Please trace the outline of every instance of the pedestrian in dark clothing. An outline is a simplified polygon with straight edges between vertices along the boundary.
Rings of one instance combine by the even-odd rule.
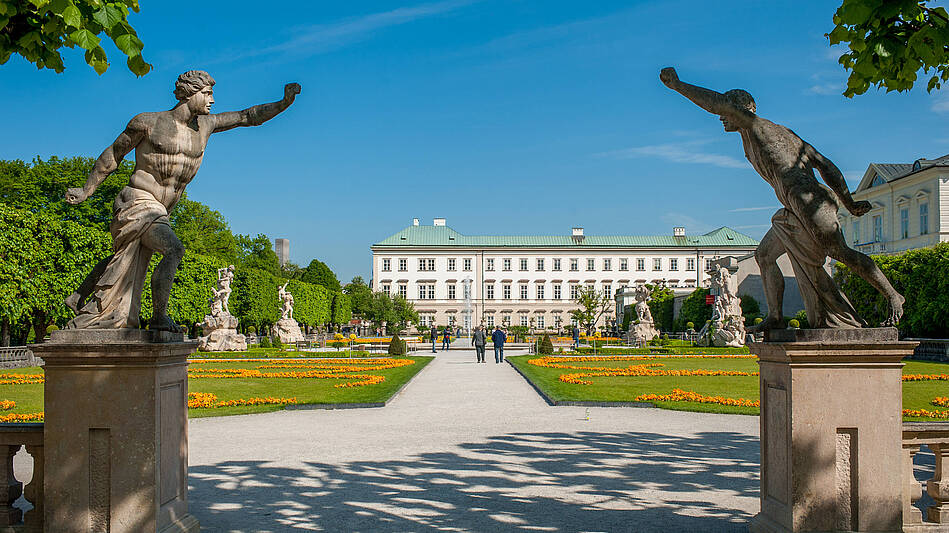
[[[573,330],[573,335],[574,347],[575,349],[579,348],[580,331],[578,327],[574,327]]]
[[[495,360],[496,364],[503,362],[503,352],[504,346],[507,336],[505,332],[500,329],[500,326],[496,326],[496,328],[492,335],[492,340],[494,347]]]
[[[446,327],[443,332],[442,345],[443,350],[450,350],[451,335],[451,331],[449,327]]]
[[[437,328],[434,324],[432,327],[430,336],[432,345],[432,353],[437,353],[436,351],[437,333]]]
[[[472,345],[476,348],[477,363],[485,363],[485,351],[487,336],[484,326],[480,326],[472,333]]]

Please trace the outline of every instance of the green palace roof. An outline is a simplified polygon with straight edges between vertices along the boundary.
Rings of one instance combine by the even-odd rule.
[[[758,246],[758,241],[726,226],[701,235],[674,236],[670,235],[642,236],[600,235],[588,235],[580,237],[569,235],[508,236],[492,235],[463,235],[447,226],[438,226],[412,225],[371,246],[375,248],[396,247],[458,247],[481,248],[665,248],[673,247],[700,248],[725,248],[732,247],[749,248]]]

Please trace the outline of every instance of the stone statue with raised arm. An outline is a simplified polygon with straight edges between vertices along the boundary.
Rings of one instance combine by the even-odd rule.
[[[294,298],[292,294],[286,290],[289,281],[282,286],[278,288],[278,298],[281,303],[281,318],[274,326],[274,331],[282,343],[292,343],[305,340],[298,323],[293,319],[293,312]]]
[[[169,297],[175,273],[185,250],[170,226],[168,215],[198,171],[210,135],[241,126],[257,126],[279,114],[290,106],[301,89],[299,83],[286,84],[282,100],[237,111],[211,114],[214,80],[207,72],[194,70],[179,75],[173,92],[178,102],[171,110],[143,113],[133,117],[121,134],[98,158],[83,187],[68,189],[65,200],[76,205],[89,197],[130,151],[135,150],[135,169],[126,187],[120,191],[115,201],[110,229],[113,239],[113,255],[99,262],[76,291],[65,302],[78,315],[69,323],[68,328],[90,329],[138,328],[142,288],[151,255],[156,252],[163,256],[152,276],[151,288],[154,310],[148,328],[155,330],[176,331],[177,327],[167,314]]]
[[[755,256],[760,269],[769,309],[768,317],[757,327],[758,331],[783,328],[782,316],[784,281],[776,260],[784,253],[788,255],[801,290],[809,323],[816,328],[858,328],[866,325],[843,293],[838,288],[825,267],[826,259],[830,257],[847,265],[888,299],[890,311],[882,326],[895,326],[902,314],[904,299],[893,287],[870,257],[849,247],[841,232],[837,217],[839,202],[855,216],[861,216],[871,208],[867,201],[854,201],[839,169],[828,159],[789,129],[758,116],[752,96],[744,90],[734,89],[723,94],[680,81],[674,68],[663,68],[659,76],[662,82],[708,112],[719,115],[725,132],[740,132],[746,157],[754,168],[774,190],[783,207],[772,218],[772,226],[758,246]],[[819,172],[827,186],[817,182],[814,170]]]

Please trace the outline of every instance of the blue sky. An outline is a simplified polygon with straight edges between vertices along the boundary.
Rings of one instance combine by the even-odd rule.
[[[40,71],[16,56],[0,68],[0,99],[7,102],[0,154],[4,159],[100,154],[135,113],[171,108],[173,81],[184,70],[205,69],[217,79],[215,111],[239,109],[280,98],[285,82],[301,82],[304,92],[286,113],[258,128],[237,129],[213,136],[188,195],[224,213],[235,232],[290,238],[292,260],[305,265],[314,256],[328,263],[343,281],[370,272],[370,246],[419,218],[447,217],[449,226],[467,234],[561,234],[580,224],[590,234],[666,234],[677,224],[696,234],[725,224],[760,239],[778,205],[773,192],[745,161],[737,134],[724,134],[719,121],[658,82],[661,67],[676,66],[682,80],[723,91],[740,86],[756,96],[759,115],[788,126],[833,160],[854,185],[870,162],[906,162],[949,153],[949,94],[872,92],[850,100],[840,96],[847,79],[826,39],[838,1],[673,1],[449,0],[438,2],[299,2],[272,5],[246,1],[165,2],[142,2],[142,11],[130,18],[146,45],[144,55],[156,70],[141,79],[129,73],[115,50],[109,52],[114,65],[102,77],[83,64],[80,52],[66,50],[66,73]]]

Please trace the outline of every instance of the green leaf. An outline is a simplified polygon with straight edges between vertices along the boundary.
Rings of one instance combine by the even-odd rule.
[[[79,29],[82,24],[82,16],[80,10],[75,5],[71,4],[65,8],[61,16],[68,26]]]
[[[139,54],[128,57],[127,65],[130,70],[131,71],[138,76],[143,76],[149,72],[153,66],[145,62],[142,56]]]
[[[105,6],[93,14],[93,18],[105,29],[110,29],[123,19],[123,13],[118,9],[110,5],[105,5]]]
[[[72,42],[87,50],[91,50],[99,46],[100,40],[99,38],[87,29],[81,29],[72,33],[69,37]]]
[[[2,30],[8,23],[10,19],[8,17],[0,15],[0,30]]]
[[[837,11],[843,24],[852,25],[859,25],[867,22],[873,10],[865,1],[851,1],[846,3]]]
[[[135,35],[129,34],[123,34],[114,39],[116,46],[124,53],[128,56],[140,55],[144,45]]]

